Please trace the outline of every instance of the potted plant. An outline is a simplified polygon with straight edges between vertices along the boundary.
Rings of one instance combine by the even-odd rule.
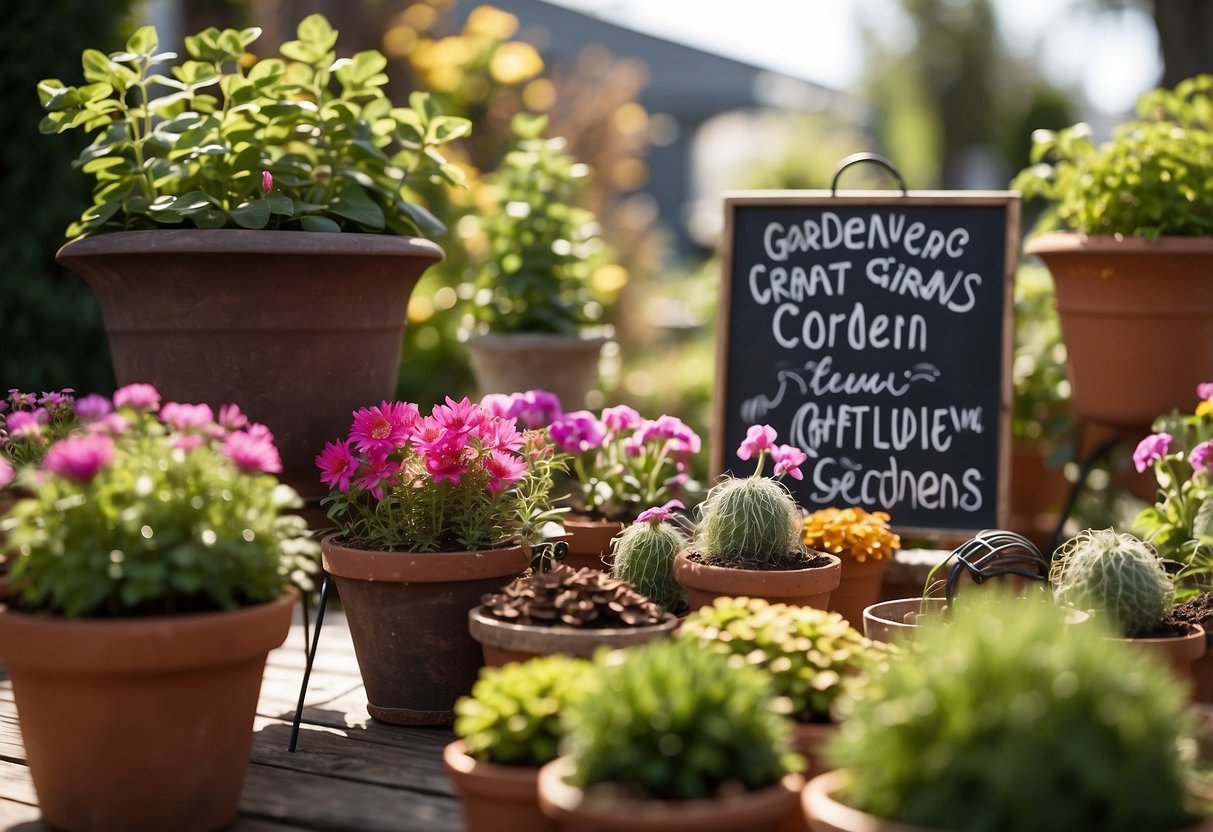
[[[691,640],[701,646],[770,672],[775,693],[790,700],[797,751],[808,759],[807,777],[829,770],[820,750],[837,729],[836,703],[845,690],[866,684],[869,673],[882,662],[888,651],[863,636],[838,613],[807,607],[770,603],[760,599],[722,598],[690,614],[679,629],[678,638]]]
[[[841,561],[840,584],[831,592],[829,609],[838,612],[854,627],[862,627],[864,609],[878,601],[884,572],[900,545],[900,537],[890,530],[888,513],[870,512],[858,507],[838,508],[830,507],[806,514],[802,527],[802,540],[811,549],[838,555]]]
[[[599,357],[606,338],[589,334],[591,328],[603,329],[604,300],[591,282],[596,268],[606,264],[606,253],[595,214],[577,205],[590,171],[586,165],[577,163],[565,149],[564,138],[541,138],[548,118],[519,113],[512,122],[514,140],[496,172],[486,180],[495,195],[493,210],[480,220],[488,245],[479,265],[470,309],[477,326],[468,342],[472,366],[482,393],[504,393],[541,387],[554,393],[562,402],[580,409],[597,383]]]
[[[841,567],[838,556],[806,550],[800,533],[801,512],[789,490],[779,480],[786,475],[802,479],[799,466],[805,462],[805,453],[789,445],[776,445],[777,432],[768,425],[752,425],[736,454],[742,461],[756,458],[755,472],[748,478],[726,477],[713,486],[698,509],[699,517],[692,546],[675,558],[675,577],[686,589],[690,609],[695,610],[722,596],[746,596],[825,609],[831,593],[838,586]],[[767,457],[774,459],[774,478],[762,476]]]
[[[1011,183],[1028,197],[1040,196],[1053,203],[1042,228],[1052,231],[1029,242],[1024,251],[1041,256],[1053,273],[1076,416],[1141,432],[1156,416],[1180,405],[1197,382],[1213,376],[1213,356],[1206,347],[1213,338],[1213,295],[1208,286],[1213,254],[1213,204],[1207,184],[1213,174],[1213,124],[1210,107],[1213,76],[1203,75],[1181,82],[1174,90],[1158,89],[1140,98],[1137,119],[1119,127],[1109,141],[1096,145],[1086,124],[1058,132],[1036,131],[1033,136],[1032,165]],[[1134,378],[1133,396],[1123,395],[1124,378]]]
[[[91,412],[86,431],[51,443],[41,464],[23,471],[20,484],[33,495],[17,502],[2,524],[18,554],[11,573],[12,595],[0,614],[0,659],[10,673],[38,801],[47,825],[74,832],[114,830],[217,829],[234,820],[252,740],[252,726],[266,654],[285,639],[297,593],[288,590],[288,577],[301,574],[315,548],[300,517],[280,512],[299,500],[272,475],[281,465],[269,431],[229,405],[216,416],[206,404],[164,403],[150,385],[134,384],[116,390],[110,413]],[[123,765],[111,765],[116,747],[121,749]]]
[[[442,159],[440,147],[470,130],[467,120],[442,116],[426,94],[414,93],[408,107],[394,107],[384,94],[386,58],[372,50],[337,59],[337,34],[321,15],[302,20],[297,39],[281,45],[281,57],[264,58],[247,68],[242,62],[261,30],[206,30],[185,39],[188,58],[164,74],[159,67],[176,55],[160,51],[155,28],[138,28],[120,53],[83,52],[84,86],[72,86],[51,78],[38,85],[46,134],[80,129],[95,137],[77,162],[95,181],[92,206],[70,228],[57,260],[85,277],[100,301],[119,384],[150,380],[169,398],[205,401],[214,407],[233,398],[274,431],[283,450],[285,479],[310,499],[321,495],[308,469],[316,448],[339,431],[357,405],[391,396],[396,380],[409,294],[423,270],[443,255],[435,243],[408,235],[437,232],[443,226],[413,199],[412,185],[428,177],[460,182],[460,170]]]
[[[768,673],[738,664],[691,641],[660,642],[615,653],[598,667],[594,688],[566,706],[566,755],[542,767],[539,779],[540,809],[563,828],[599,832],[642,829],[651,831],[697,829],[712,832],[773,832],[794,807],[803,779],[796,772],[804,762],[791,752],[790,722],[779,713]]]
[[[957,606],[952,626],[921,627],[915,649],[892,657],[886,672],[863,689],[826,756],[840,769],[812,779],[804,792],[804,805],[814,832],[888,832],[1026,829],[1053,832],[1093,829],[1109,832],[1184,830],[1197,821],[1187,807],[1179,738],[1188,731],[1182,690],[1156,660],[1113,639],[1092,637],[1093,623],[1071,628],[1051,603],[1007,599],[998,593],[983,593]]]
[[[357,410],[347,438],[327,444],[315,461],[332,493],[322,501],[339,530],[321,540],[324,566],[334,578],[345,609],[373,718],[400,724],[450,724],[456,699],[470,691],[482,662],[480,647],[467,631],[467,615],[485,593],[495,591],[528,568],[528,545],[539,541],[542,527],[554,517],[549,505],[554,473],[562,464],[541,431],[518,432],[513,421],[496,417],[466,399],[457,402],[449,398],[423,417],[414,403],[386,402]]]
[[[681,502],[675,500],[642,512],[636,521],[612,541],[612,576],[630,582],[643,594],[665,609],[676,612],[682,611],[686,606],[685,592],[674,576],[673,569],[674,560],[687,543],[686,537],[669,521],[674,519],[673,508],[683,508]]]
[[[559,832],[556,824],[544,816],[538,806],[538,768],[556,758],[564,731],[560,717],[568,704],[583,695],[595,679],[590,662],[556,654],[528,661],[483,669],[469,696],[456,701],[454,730],[458,739],[444,747],[443,767],[460,801],[463,816],[469,832],[497,832],[502,829],[531,832]]]

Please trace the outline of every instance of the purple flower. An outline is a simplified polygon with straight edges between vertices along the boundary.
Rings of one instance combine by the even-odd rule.
[[[62,391],[44,392],[39,398],[37,403],[41,406],[51,408],[64,405],[71,405],[73,398],[74,388],[64,388]]]
[[[279,453],[272,441],[265,433],[255,433],[251,432],[234,432],[227,435],[224,440],[222,453],[234,462],[243,472],[251,474],[262,473],[279,473],[283,469]]]
[[[670,500],[661,506],[650,508],[640,513],[635,522],[638,524],[648,522],[656,524],[673,518],[673,509],[681,509],[686,508],[680,500]]]
[[[491,415],[500,418],[511,418],[515,415],[511,412],[516,402],[515,396],[499,393],[488,393],[480,400],[480,407]]]
[[[261,190],[263,194],[268,195],[273,188],[273,177],[270,171],[262,171],[261,178]]]
[[[773,445],[777,435],[775,429],[769,425],[753,425],[748,429],[746,437],[741,444],[736,452],[739,459],[748,460],[763,451],[769,450]]]
[[[552,423],[550,427],[550,434],[553,441],[561,450],[570,453],[582,453],[600,447],[606,435],[606,429],[591,412],[582,410],[566,414]]]
[[[174,402],[166,402],[160,410],[159,417],[162,422],[170,426],[175,430],[185,432],[209,425],[213,422],[214,416],[212,409],[207,404],[185,404]]]
[[[1188,461],[1193,469],[1194,475],[1203,472],[1213,470],[1213,441],[1204,441],[1193,448],[1189,455]]]
[[[118,413],[109,413],[96,422],[89,424],[88,428],[90,432],[107,434],[111,436],[117,436],[124,433],[130,428],[131,424],[130,420]]]
[[[614,433],[620,433],[624,431],[633,430],[640,427],[644,421],[640,414],[631,407],[624,405],[607,408],[602,411],[602,421],[608,430]]]
[[[803,480],[803,474],[800,470],[800,466],[806,462],[808,457],[801,449],[790,445],[778,445],[771,448],[772,459],[775,463],[774,476],[778,479],[786,474],[797,480]]]
[[[18,388],[9,388],[9,399],[14,409],[27,407],[32,409],[36,404],[36,396],[32,393],[22,393]]]
[[[1162,458],[1167,452],[1174,438],[1165,432],[1148,436],[1141,440],[1133,454],[1133,459],[1137,472],[1142,473],[1154,462]]]
[[[516,417],[521,425],[527,429],[537,429],[547,427],[562,416],[563,412],[561,403],[556,395],[543,390],[531,390],[521,394],[516,394],[517,398],[509,416]]]
[[[39,437],[42,431],[42,426],[48,423],[48,415],[43,408],[38,408],[32,411],[15,411],[8,416],[6,428],[10,436],[14,438],[27,438],[31,439]]]
[[[159,407],[161,398],[159,392],[150,384],[135,383],[119,388],[114,394],[113,403],[116,408],[128,407],[137,410],[156,411]]]
[[[81,420],[87,423],[97,422],[104,418],[111,412],[112,408],[110,400],[94,392],[79,399],[75,403],[75,412]]]
[[[88,435],[66,437],[53,445],[48,452],[43,464],[46,469],[61,477],[85,483],[91,481],[102,467],[112,461],[115,452],[113,440],[103,434],[86,434]]]
[[[247,417],[236,404],[225,404],[220,407],[219,412],[218,421],[219,425],[229,431],[238,430],[247,426],[249,421]]]
[[[1198,383],[1197,390],[1197,395],[1199,399],[1207,401],[1213,400],[1213,382]]]
[[[15,474],[13,467],[6,458],[0,456],[0,489],[6,487],[13,481]]]

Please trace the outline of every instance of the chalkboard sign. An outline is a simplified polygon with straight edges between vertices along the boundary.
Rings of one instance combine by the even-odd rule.
[[[727,195],[722,289],[718,315],[718,360],[712,456],[713,471],[746,475],[753,470],[734,456],[750,425],[771,424],[782,442],[800,447],[809,457],[803,480],[785,479],[802,507],[852,506],[887,511],[898,530],[946,535],[1002,526],[1005,515],[1009,428],[1012,280],[1018,241],[1019,196],[1011,192],[799,192],[755,192]]]

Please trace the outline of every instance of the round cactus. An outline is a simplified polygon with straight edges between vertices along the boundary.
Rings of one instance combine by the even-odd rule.
[[[740,565],[770,566],[804,558],[806,549],[800,538],[800,511],[788,489],[778,481],[760,477],[725,479],[710,489],[701,508],[701,516],[696,543],[702,555],[711,560],[718,560]]]
[[[612,576],[629,582],[642,594],[666,609],[672,609],[678,606],[684,597],[684,590],[673,577],[673,564],[675,557],[688,542],[677,529],[663,522],[638,522],[629,526],[612,541],[614,559],[611,571]]]
[[[1152,631],[1161,623],[1174,600],[1174,583],[1152,546],[1129,534],[1105,530],[1084,530],[1058,550],[1050,572],[1055,598],[1060,602],[1082,609],[1093,610],[1108,617],[1113,628],[1125,637],[1131,637]]]

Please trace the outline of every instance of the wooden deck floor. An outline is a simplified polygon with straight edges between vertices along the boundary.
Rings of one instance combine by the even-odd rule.
[[[390,727],[370,719],[347,628],[341,613],[330,610],[323,627],[296,753],[286,752],[305,661],[302,624],[295,624],[285,645],[270,654],[261,691],[252,752],[238,820],[231,832],[286,832],[290,830],[357,830],[361,832],[444,832],[464,829],[457,804],[442,770],[441,748],[454,737],[448,729]],[[46,832],[49,828],[40,822],[33,785],[27,769],[10,682],[0,672],[0,829],[15,832]]]

